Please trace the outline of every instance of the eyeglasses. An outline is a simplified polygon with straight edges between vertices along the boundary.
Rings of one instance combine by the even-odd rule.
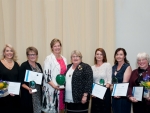
[[[141,59],[137,60],[139,62],[143,62],[147,60],[145,59]]]
[[[28,56],[36,56],[36,54],[28,54]]]
[[[80,56],[72,56],[72,58],[80,58]]]

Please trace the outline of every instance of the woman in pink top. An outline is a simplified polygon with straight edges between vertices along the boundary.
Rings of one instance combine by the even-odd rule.
[[[64,74],[66,70],[67,67],[65,66],[67,65],[66,58],[64,58],[61,54],[61,49],[62,45],[59,39],[53,39],[50,44],[50,45],[52,52],[51,54],[47,56],[44,62],[44,73],[43,90],[42,108],[42,112],[43,111],[47,113],[63,113],[64,108],[63,95],[64,89],[60,89],[56,81],[56,76],[59,74]]]

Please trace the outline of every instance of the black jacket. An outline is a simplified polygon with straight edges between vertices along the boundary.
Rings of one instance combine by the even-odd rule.
[[[93,72],[91,68],[91,66],[89,66],[89,65],[82,62],[81,62],[74,71],[72,77],[72,94],[74,103],[80,103],[82,99],[84,93],[88,93],[87,102],[90,98],[90,95],[92,92],[93,76]],[[67,67],[67,71],[68,71],[72,64],[69,64]]]
[[[32,106],[32,95],[28,93],[30,92],[21,86],[21,102],[22,106]],[[25,74],[26,70],[32,70],[28,61],[26,61],[22,63],[19,70],[19,80],[21,83],[22,84],[27,84],[25,85],[29,86],[29,83],[28,82],[24,82]],[[41,70],[42,72],[42,68],[40,64],[38,63],[36,63]]]

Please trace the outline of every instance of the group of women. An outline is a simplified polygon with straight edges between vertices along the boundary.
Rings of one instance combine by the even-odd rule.
[[[115,51],[114,58],[114,66],[112,67],[110,63],[108,63],[105,51],[102,47],[95,50],[94,61],[94,65],[92,66],[82,62],[82,56],[81,52],[76,50],[72,51],[70,58],[71,58],[71,64],[67,65],[66,58],[61,55],[61,51],[62,45],[60,39],[53,39],[50,44],[51,49],[52,53],[45,58],[43,70],[41,65],[37,62],[38,54],[38,50],[34,47],[28,47],[26,50],[27,61],[23,62],[20,66],[16,61],[17,59],[15,51],[11,45],[6,45],[3,50],[3,57],[0,62],[0,79],[5,80],[3,81],[21,82],[21,86],[20,95],[9,94],[8,96],[0,98],[0,110],[6,113],[14,112],[15,113],[39,113],[43,112],[48,113],[89,113],[87,112],[96,113],[131,113],[131,103],[133,103],[133,113],[150,113],[150,97],[142,98],[142,101],[138,101],[134,98],[132,94],[132,90],[134,86],[139,86],[144,77],[148,74],[150,75],[149,57],[147,53],[139,53],[137,56],[137,60],[138,68],[132,71],[130,64],[126,57],[127,54],[124,48],[119,48]],[[43,80],[41,85],[35,84],[36,92],[32,92],[32,89],[29,85],[29,83],[24,81],[26,70],[34,71],[36,72],[43,73]],[[112,83],[117,83],[129,82],[129,89],[126,97],[115,96],[111,97]],[[93,83],[101,84],[100,83],[103,79],[103,86],[107,88],[106,92],[103,99],[101,99],[92,95],[92,87]],[[56,76],[60,74],[66,77],[65,88],[60,88],[56,80]],[[89,112],[89,101],[91,97],[91,108]]]

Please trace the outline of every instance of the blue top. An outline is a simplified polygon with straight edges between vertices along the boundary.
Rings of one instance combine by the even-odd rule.
[[[117,78],[118,82],[118,83],[122,83],[123,81],[124,73],[127,67],[131,65],[128,65],[130,64],[124,63],[121,68],[121,69],[117,71],[117,68],[118,64],[115,64],[112,68],[112,78],[115,77]],[[115,76],[115,72],[116,70],[117,74]]]

